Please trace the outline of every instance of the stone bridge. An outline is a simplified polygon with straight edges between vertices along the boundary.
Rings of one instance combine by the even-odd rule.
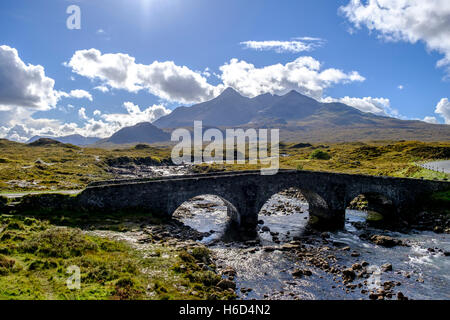
[[[259,171],[226,172],[186,176],[175,176],[150,179],[121,180],[98,182],[90,185],[77,197],[81,206],[98,210],[118,211],[127,210],[144,210],[154,213],[170,215],[184,202],[197,196],[206,194],[219,196],[228,207],[228,212],[232,219],[245,229],[252,229],[256,227],[259,213],[262,207],[273,195],[290,188],[298,188],[309,202],[310,221],[315,221],[318,227],[331,229],[343,226],[345,218],[345,210],[351,201],[359,195],[378,195],[390,207],[393,214],[397,216],[407,216],[423,197],[432,192],[450,190],[450,182],[361,175],[354,175],[333,173],[289,170],[281,170],[275,175],[261,175]]]

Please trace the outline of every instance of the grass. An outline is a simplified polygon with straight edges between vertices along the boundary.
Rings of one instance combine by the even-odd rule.
[[[157,162],[170,157],[170,147],[159,146],[137,147],[131,146],[126,148],[116,149],[88,148],[81,148],[67,144],[33,146],[9,141],[4,139],[0,139],[0,192],[62,190],[72,190],[83,189],[89,182],[114,178],[108,170],[108,163],[113,159],[121,158],[133,161],[151,158]]]
[[[0,215],[0,299],[145,299],[226,299],[234,297],[234,293],[217,289],[216,285],[220,278],[210,271],[205,271],[199,266],[199,262],[208,262],[214,267],[208,257],[209,251],[205,248],[194,249],[191,253],[161,244],[151,244],[147,251],[148,256],[124,243],[90,235],[76,228],[56,226],[47,221],[23,216]],[[70,290],[65,283],[70,275],[66,272],[70,266],[78,266],[81,271],[81,290]],[[180,269],[183,264],[187,266]],[[189,262],[184,261],[189,257]]]
[[[437,142],[429,143],[413,141],[396,142],[390,141],[379,141],[377,142],[365,142],[322,144],[315,144],[311,145],[294,143],[286,144],[280,143],[280,168],[287,169],[322,171],[355,174],[381,175],[386,176],[432,179],[449,179],[450,175],[429,170],[419,167],[416,163],[450,158],[450,142]],[[210,170],[239,170],[260,169],[258,165],[216,165],[211,166]],[[318,159],[314,156],[310,157],[319,150],[325,152],[331,157],[327,160]]]
[[[119,149],[81,148],[71,145],[31,146],[0,139],[0,193],[27,191],[81,190],[90,182],[114,178],[109,169],[111,165],[129,162],[139,164],[156,164],[170,160],[171,147],[167,146],[146,145],[126,146]],[[449,179],[449,174],[435,172],[419,167],[416,163],[450,158],[450,142],[386,141],[337,143],[325,144],[293,143],[280,143],[280,168],[294,169],[377,175],[431,179]],[[258,165],[228,165],[201,165],[196,168],[196,172],[210,172],[210,171],[259,169]]]

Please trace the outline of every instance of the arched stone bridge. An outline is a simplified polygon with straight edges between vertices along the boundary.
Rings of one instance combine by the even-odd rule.
[[[345,209],[354,198],[361,194],[376,194],[388,199],[396,215],[407,215],[427,193],[450,190],[450,182],[361,175],[354,175],[333,173],[289,170],[281,170],[277,175],[261,175],[259,171],[226,172],[187,176],[175,176],[152,179],[117,180],[92,183],[78,196],[79,204],[84,207],[100,210],[116,211],[121,210],[145,210],[156,213],[170,215],[184,202],[189,200],[196,196],[207,194],[219,196],[225,203],[229,209],[229,213],[233,220],[246,229],[256,227],[259,213],[263,205],[275,194],[292,187],[299,188],[308,201],[310,214],[321,228],[336,228],[344,225]]]

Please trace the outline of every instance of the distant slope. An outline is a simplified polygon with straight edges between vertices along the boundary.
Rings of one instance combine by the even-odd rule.
[[[282,96],[268,94],[264,94],[251,99],[242,96],[233,89],[228,88],[219,96],[212,100],[189,107],[181,107],[176,109],[170,114],[157,120],[154,124],[160,128],[192,127],[194,120],[203,120],[203,126],[217,127],[222,128],[226,127],[279,128],[281,140],[290,141],[305,141],[316,142],[321,141],[338,142],[362,140],[411,140],[434,141],[450,141],[450,126],[425,123],[421,121],[408,121],[367,113],[341,103],[322,103],[295,91],[290,92]]]
[[[170,141],[170,134],[160,129],[148,122],[144,122],[130,127],[125,127],[118,131],[109,138],[98,141],[98,144],[120,144],[143,143],[150,143]]]
[[[195,105],[191,107],[181,107],[177,108],[170,114],[161,118],[154,122],[154,125],[160,128],[172,128],[192,126],[194,121],[203,121],[203,126],[234,126],[243,125],[251,121],[253,117],[257,114],[261,105],[254,100],[240,95],[239,93],[229,87],[219,96],[209,101]]]
[[[42,138],[46,138],[61,142],[62,143],[71,144],[79,146],[84,146],[92,144],[100,140],[100,138],[92,137],[85,137],[81,135],[77,134],[65,136],[60,137],[44,136],[35,136],[31,138],[27,141],[28,144],[32,143]]]

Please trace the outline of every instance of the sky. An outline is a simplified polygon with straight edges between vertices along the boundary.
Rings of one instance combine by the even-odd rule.
[[[363,111],[410,120],[418,120],[450,125],[450,0],[337,0],[213,0],[1,0],[0,8],[0,137],[23,142],[35,135],[63,136],[76,133],[88,136],[106,137],[123,127],[146,121],[153,121],[180,106],[188,106],[213,98],[231,86],[245,96],[252,97],[265,93],[282,94],[295,90],[324,102],[340,101]]]

